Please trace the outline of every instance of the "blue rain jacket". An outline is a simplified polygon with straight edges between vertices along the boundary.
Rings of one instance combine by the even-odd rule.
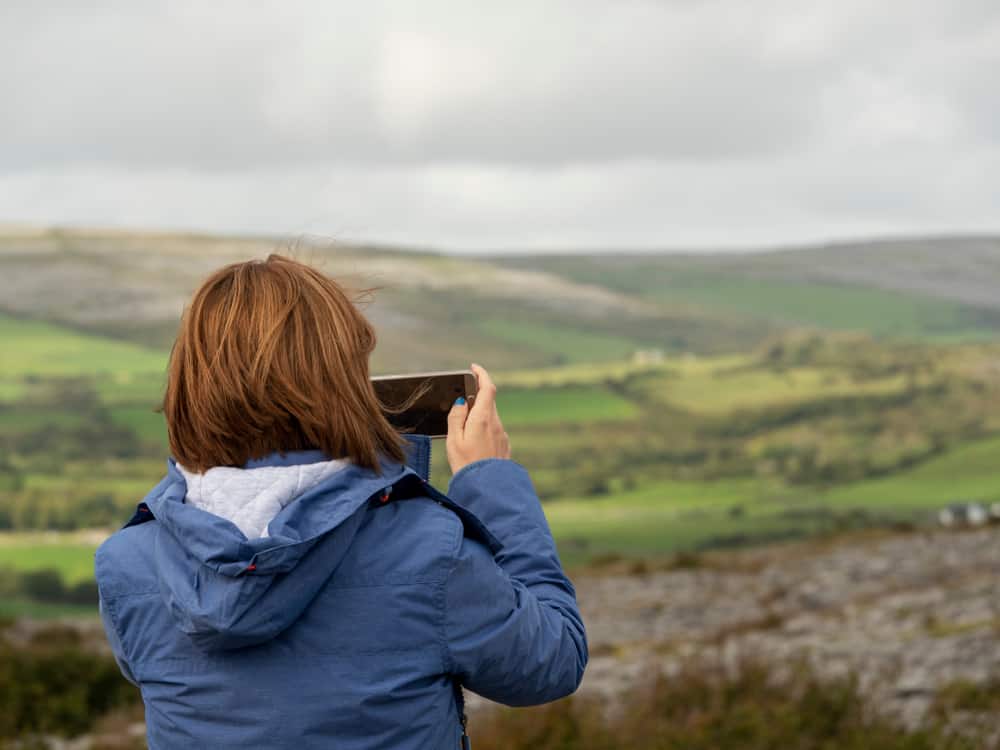
[[[587,660],[586,638],[573,587],[561,568],[553,539],[526,470],[511,460],[488,460],[469,465],[453,476],[447,497],[428,485],[429,439],[412,438],[409,466],[384,462],[381,473],[350,465],[288,503],[269,524],[267,537],[248,540],[232,522],[185,503],[186,481],[171,459],[166,477],[148,494],[127,526],[109,538],[95,555],[104,627],[124,675],[142,689],[150,750],[176,749],[450,749],[460,747],[460,685],[492,700],[516,706],[548,702],[572,693],[579,686]],[[250,465],[285,465],[327,459],[316,451],[271,456]]]

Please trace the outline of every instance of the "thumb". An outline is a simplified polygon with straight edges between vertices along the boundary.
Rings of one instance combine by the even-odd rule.
[[[469,407],[464,397],[460,397],[454,403],[448,414],[448,437],[459,436],[464,432],[465,423],[469,412]]]

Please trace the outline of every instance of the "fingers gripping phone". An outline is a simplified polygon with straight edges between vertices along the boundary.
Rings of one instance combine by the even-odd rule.
[[[402,432],[417,434],[438,438],[447,436],[447,417],[456,399],[462,397],[472,404],[478,389],[476,375],[468,370],[380,376],[370,378],[389,423]]]

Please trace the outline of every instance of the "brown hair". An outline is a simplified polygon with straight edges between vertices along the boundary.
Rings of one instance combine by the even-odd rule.
[[[310,266],[280,255],[270,255],[266,260],[235,263],[218,270],[203,283],[186,309],[171,353],[163,409],[167,423],[170,449],[175,459],[187,469],[200,472],[214,466],[243,466],[247,461],[270,453],[319,448],[333,458],[346,458],[363,467],[378,470],[380,453],[399,462],[403,460],[402,438],[387,421],[369,379],[369,357],[376,343],[375,331],[339,284]]]

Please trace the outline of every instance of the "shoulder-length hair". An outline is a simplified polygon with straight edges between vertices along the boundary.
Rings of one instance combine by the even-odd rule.
[[[280,255],[270,255],[266,260],[235,263],[218,270],[201,285],[184,313],[171,355],[163,407],[172,455],[186,469],[201,472],[215,466],[243,466],[248,460],[274,453],[319,448],[332,458],[346,458],[363,467],[378,470],[380,454],[401,462],[404,456],[400,434],[388,423],[369,379],[369,356],[377,343],[374,329],[338,283],[310,266]]]

